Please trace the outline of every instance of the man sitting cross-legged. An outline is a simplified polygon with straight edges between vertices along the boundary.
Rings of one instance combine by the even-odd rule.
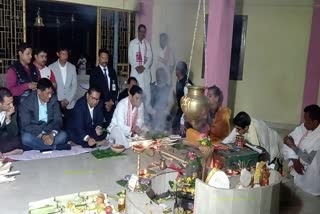
[[[83,147],[93,147],[107,144],[106,137],[106,133],[103,133],[102,127],[104,116],[104,103],[100,100],[101,96],[101,92],[99,88],[90,87],[87,93],[81,98],[77,101],[71,115],[70,121],[68,121],[68,126],[67,130],[70,141],[71,140],[75,143],[80,145]]]
[[[9,155],[22,153],[21,145],[20,140],[18,136],[18,128],[16,118],[15,108],[13,104],[13,96],[9,89],[2,87],[0,87],[0,157],[2,152],[4,156],[5,155]]]
[[[115,141],[116,144],[123,144],[127,149],[130,145],[128,140],[132,135],[141,133],[144,122],[144,108],[142,104],[141,106],[142,100],[141,102],[142,94],[142,89],[138,86],[134,84],[129,91],[129,97],[122,99],[118,104],[113,115],[112,120],[108,129],[110,132],[110,139]]]
[[[61,130],[62,126],[62,120],[59,103],[56,96],[54,95],[53,86],[52,82],[48,78],[43,78],[38,81],[37,90],[33,92],[23,101],[19,107],[19,117],[21,128],[21,134],[22,144],[33,149],[38,150],[70,150],[71,146],[67,142],[67,133]]]

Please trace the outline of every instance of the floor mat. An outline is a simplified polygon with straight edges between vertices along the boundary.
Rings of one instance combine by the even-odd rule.
[[[70,156],[86,153],[87,153],[97,149],[95,148],[84,148],[80,146],[72,146],[71,150],[62,150],[60,151],[56,150],[48,152],[41,153],[40,151],[36,150],[25,151],[23,154],[17,155],[12,155],[6,157],[15,160],[33,160],[42,159],[59,157]],[[106,149],[110,147],[111,146],[101,146],[103,147],[99,147],[99,149]]]

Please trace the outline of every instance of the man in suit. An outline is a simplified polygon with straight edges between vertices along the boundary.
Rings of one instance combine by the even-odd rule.
[[[129,77],[127,81],[128,87],[121,92],[118,97],[118,102],[119,102],[123,99],[129,96],[129,92],[132,86],[134,85],[138,85],[137,79],[134,77]]]
[[[91,72],[90,79],[90,87],[94,87],[100,89],[102,93],[101,95],[101,99],[105,105],[104,118],[105,116],[106,126],[110,124],[115,107],[118,95],[118,89],[119,91],[117,76],[115,70],[108,64],[109,60],[109,54],[107,50],[105,49],[100,49],[99,52],[99,65]]]
[[[9,89],[2,87],[0,87],[0,157],[2,152],[5,155],[9,155],[22,153],[20,140],[18,136],[18,128],[16,119],[15,108],[13,104],[13,96]]]
[[[69,112],[69,110],[73,108],[76,102],[75,97],[77,89],[77,78],[76,69],[74,65],[68,62],[68,49],[66,48],[60,48],[57,53],[58,59],[57,61],[49,65],[49,67],[53,72],[56,79],[57,89],[57,93],[58,99],[60,103],[62,112],[65,120],[67,119]]]
[[[55,95],[53,95],[53,90],[54,88],[52,83],[48,78],[43,78],[38,81],[37,87],[37,91],[32,92],[21,104],[19,107],[19,118],[21,126],[21,136],[22,144],[33,149],[38,150],[70,150],[71,146],[67,142],[67,134],[61,130],[62,126],[62,120],[60,108],[59,103]]]
[[[100,99],[101,93],[100,89],[91,87],[85,95],[77,101],[74,108],[72,112],[72,119],[68,122],[68,126],[67,130],[69,139],[83,147],[94,147],[107,144],[106,137],[106,133],[104,133],[102,129],[103,121],[103,114],[104,108],[103,103]]]

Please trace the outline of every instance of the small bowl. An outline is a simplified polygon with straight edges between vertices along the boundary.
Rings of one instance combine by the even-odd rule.
[[[111,146],[111,150],[116,153],[122,153],[125,149],[126,148],[122,145],[118,144],[115,144]]]
[[[133,146],[133,150],[139,153],[142,153],[145,149],[145,147],[143,145],[139,144]]]

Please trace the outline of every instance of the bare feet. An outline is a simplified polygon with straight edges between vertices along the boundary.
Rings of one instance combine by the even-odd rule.
[[[23,150],[21,149],[15,149],[11,151],[6,153],[3,153],[3,156],[16,155],[24,153],[23,152]]]

